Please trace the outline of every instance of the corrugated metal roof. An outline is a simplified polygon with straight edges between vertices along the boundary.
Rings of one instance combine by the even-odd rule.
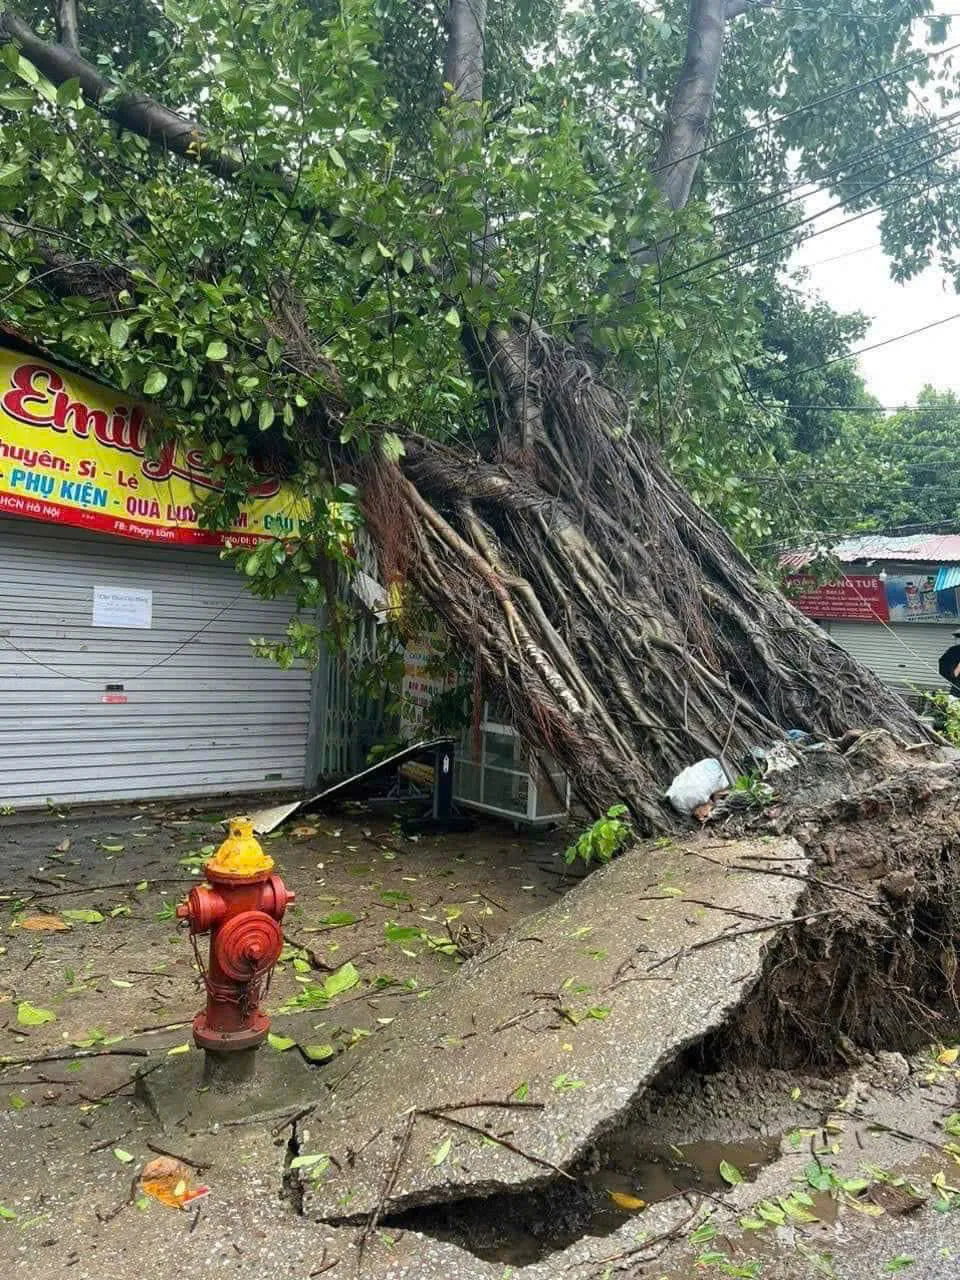
[[[960,534],[923,534],[912,536],[891,537],[878,535],[866,535],[845,539],[835,544],[830,550],[841,563],[852,563],[866,560],[949,564],[954,563],[960,564]],[[786,568],[801,569],[813,559],[813,553],[809,551],[790,552],[782,558],[781,563]]]
[[[866,559],[882,559],[898,561],[942,562],[960,562],[960,534],[923,534],[911,536],[892,537],[869,535],[843,540],[834,547],[834,553],[843,563]]]
[[[935,580],[935,590],[939,592],[960,586],[960,565],[952,565],[939,568]]]

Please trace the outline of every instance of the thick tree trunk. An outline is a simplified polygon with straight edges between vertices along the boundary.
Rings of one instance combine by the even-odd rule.
[[[513,424],[527,445],[484,461],[435,444],[409,445],[402,470],[378,462],[367,479],[365,509],[388,579],[405,574],[444,620],[455,642],[475,654],[486,684],[506,700],[526,741],[555,755],[570,776],[578,796],[595,812],[623,800],[647,829],[664,829],[673,821],[661,795],[675,771],[707,755],[720,757],[733,775],[741,772],[751,747],[767,744],[791,726],[834,737],[852,727],[881,726],[913,740],[925,730],[903,701],[857,664],[760,577],[716,523],[696,507],[647,442],[630,428],[627,406],[573,350],[535,333],[525,333],[522,346],[529,363],[525,378],[524,417]],[[490,365],[504,358],[502,342]]]

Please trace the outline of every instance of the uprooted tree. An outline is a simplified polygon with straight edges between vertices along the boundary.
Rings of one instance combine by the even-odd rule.
[[[300,537],[239,556],[255,589],[293,588],[306,612],[331,591],[330,564],[349,566],[354,526],[364,520],[401,623],[408,587],[432,607],[532,743],[550,748],[592,810],[622,799],[649,829],[669,823],[659,795],[673,771],[706,754],[734,759],[788,725],[827,735],[879,723],[909,738],[922,731],[906,705],[805,620],[755,568],[721,524],[761,542],[772,508],[803,505],[796,492],[751,484],[748,473],[774,467],[767,426],[790,412],[769,390],[778,373],[763,348],[758,303],[784,287],[781,269],[799,236],[823,229],[807,213],[811,194],[856,213],[881,208],[884,243],[903,276],[959,242],[949,116],[936,120],[931,103],[953,91],[944,20],[928,18],[929,0],[867,0],[823,12],[751,0],[669,0],[652,11],[630,0],[593,4],[452,0],[444,7],[393,0],[145,0],[127,4],[0,4],[3,88],[0,92],[0,286],[4,321],[155,405],[158,430],[176,430],[205,452],[224,493],[206,518],[227,519],[258,466],[284,469],[313,503]],[[306,613],[290,627],[290,651],[304,652],[317,640]]]

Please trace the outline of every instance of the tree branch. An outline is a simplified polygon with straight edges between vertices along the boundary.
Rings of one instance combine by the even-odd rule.
[[[686,204],[699,163],[714,101],[722,54],[725,10],[724,0],[690,0],[686,54],[669,111],[653,175],[656,183],[672,209],[678,210]]]
[[[207,133],[201,125],[141,94],[122,94],[108,99],[107,94],[116,94],[117,86],[102,76],[95,67],[72,48],[43,41],[25,22],[9,9],[0,11],[0,43],[14,40],[23,54],[56,87],[75,77],[79,81],[86,100],[97,106],[103,115],[130,131],[227,179],[234,179],[247,168],[241,157],[209,144]],[[293,178],[276,170],[263,173],[265,180],[293,193]],[[59,10],[70,6],[73,0],[57,0]]]
[[[79,28],[77,0],[54,0],[55,18],[58,42],[74,52],[79,53]]]
[[[444,22],[447,35],[444,69],[444,79],[462,101],[476,103],[482,102],[484,71],[484,48],[487,0],[449,0]]]

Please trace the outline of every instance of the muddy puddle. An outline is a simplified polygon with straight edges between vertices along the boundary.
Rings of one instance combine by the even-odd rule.
[[[737,1142],[698,1141],[687,1144],[632,1149],[629,1131],[610,1140],[587,1168],[574,1172],[574,1182],[556,1180],[540,1190],[459,1201],[416,1209],[384,1219],[384,1224],[414,1230],[459,1245],[484,1260],[517,1267],[537,1262],[587,1236],[602,1237],[617,1231],[631,1216],[641,1214],[647,1206],[689,1193],[721,1195],[728,1188],[733,1169],[748,1183],[780,1155],[780,1136]]]

